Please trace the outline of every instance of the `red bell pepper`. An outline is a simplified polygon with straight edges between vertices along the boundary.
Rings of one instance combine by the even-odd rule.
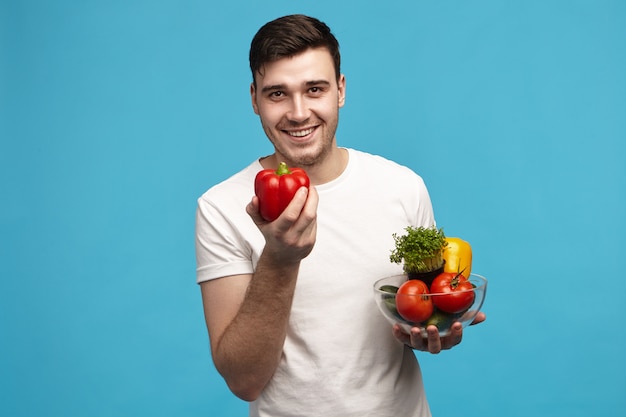
[[[255,180],[255,193],[259,200],[259,207],[261,216],[268,221],[273,221],[281,214],[293,198],[298,189],[303,186],[308,188],[311,183],[305,171],[300,168],[290,168],[282,161],[277,170],[269,169],[265,169],[257,173]]]

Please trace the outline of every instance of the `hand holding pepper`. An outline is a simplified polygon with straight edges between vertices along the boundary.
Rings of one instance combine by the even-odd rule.
[[[255,193],[259,200],[259,208],[261,216],[266,220],[271,222],[278,218],[289,204],[300,187],[309,187],[310,181],[305,171],[299,168],[290,168],[282,161],[277,170],[269,169],[264,169],[257,174],[255,180]]]
[[[263,218],[260,213],[260,199],[255,195],[245,209],[264,236],[266,244],[261,258],[270,260],[271,265],[287,265],[297,263],[309,255],[316,241],[318,195],[315,187],[300,187],[284,211],[284,215],[274,221],[270,222]]]

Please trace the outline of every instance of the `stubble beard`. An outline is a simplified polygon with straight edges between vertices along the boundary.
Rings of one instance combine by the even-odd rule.
[[[338,124],[338,116],[331,124],[321,125],[327,128],[322,139],[312,149],[310,144],[305,144],[294,151],[283,146],[280,140],[275,137],[273,131],[269,126],[262,125],[266,135],[272,143],[278,158],[282,161],[286,162],[289,166],[305,168],[315,166],[325,159],[331,152],[334,146],[336,132]]]

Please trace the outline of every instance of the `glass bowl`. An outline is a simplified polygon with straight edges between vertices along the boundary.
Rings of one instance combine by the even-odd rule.
[[[414,322],[407,320],[400,315],[396,307],[396,295],[394,291],[408,280],[407,274],[403,274],[386,277],[376,281],[373,287],[375,300],[379,309],[384,316],[392,325],[398,323],[406,333],[409,333],[411,328],[415,327],[419,328],[423,337],[427,337],[426,327],[433,324],[438,328],[441,337],[448,335],[451,327],[453,323],[458,321],[465,327],[472,322],[482,306],[485,298],[487,286],[487,279],[483,276],[471,273],[468,279],[472,284],[474,288],[468,291],[474,291],[474,299],[471,305],[463,311],[455,313],[448,313],[434,307],[433,312],[430,317],[420,322]],[[446,293],[432,293],[425,296],[433,300],[439,297],[444,297]],[[403,297],[422,297],[422,295],[403,295]]]

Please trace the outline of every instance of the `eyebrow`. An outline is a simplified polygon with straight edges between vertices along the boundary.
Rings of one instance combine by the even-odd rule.
[[[310,87],[323,85],[325,86],[329,86],[332,84],[328,81],[323,79],[319,80],[315,80],[307,81],[305,84],[306,87]],[[286,89],[286,85],[282,84],[278,84],[274,85],[264,86],[261,91],[264,93],[266,92]]]

